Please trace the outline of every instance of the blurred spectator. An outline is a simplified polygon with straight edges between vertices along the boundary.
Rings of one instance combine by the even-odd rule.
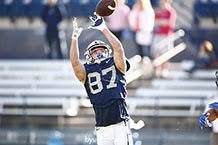
[[[172,0],[160,0],[160,7],[155,10],[155,31],[153,43],[153,53],[154,57],[158,56],[166,51],[171,48],[173,48],[172,34],[173,34],[175,26],[176,20],[176,12],[172,6],[171,7]],[[167,47],[164,47],[158,48],[156,44],[159,44],[157,43],[163,40],[166,40]]]
[[[203,41],[200,46],[199,53],[198,51],[197,57],[194,63],[194,66],[191,68],[189,72],[192,72],[198,69],[203,69],[213,67],[213,64],[214,66],[216,62],[216,58],[214,50],[213,45],[210,41]]]
[[[63,57],[63,53],[61,47],[61,41],[59,37],[60,29],[59,25],[63,18],[63,13],[60,8],[59,8],[57,4],[57,0],[49,0],[47,6],[46,4],[43,10],[42,15],[43,16],[41,16],[44,23],[47,25],[46,30],[46,40],[48,44],[49,48],[48,53],[47,51],[47,56],[50,60],[53,56],[53,54],[56,50],[57,56],[57,58],[62,59]]]
[[[55,132],[52,132],[51,136],[49,138],[47,145],[64,145],[64,137],[63,133],[62,133],[58,131],[53,131]]]
[[[121,40],[121,38],[123,31],[127,29],[128,27],[128,17],[130,10],[130,8],[125,4],[125,0],[116,0],[116,4],[117,4],[116,8],[112,15],[111,15],[107,17],[106,16],[106,20],[108,27],[116,37],[120,40]]]
[[[137,49],[138,53],[142,58],[145,55],[149,57],[151,57],[150,52],[150,47],[152,40],[152,35],[154,24],[155,16],[154,11],[151,5],[150,0],[137,0],[132,9],[129,16],[129,24],[131,29],[134,33],[135,39],[136,45],[137,43]],[[144,54],[144,50],[146,51]]]
[[[155,30],[153,42],[152,47],[152,54],[154,58],[158,57],[159,56],[170,49],[174,47],[172,37],[173,39],[173,34],[176,22],[176,12],[172,6],[171,7],[172,0],[160,0],[160,7],[155,10]],[[169,63],[167,62],[161,65],[156,68],[156,75],[159,76],[166,76],[168,72]],[[162,45],[157,45],[161,42],[163,42],[164,40],[164,44]]]

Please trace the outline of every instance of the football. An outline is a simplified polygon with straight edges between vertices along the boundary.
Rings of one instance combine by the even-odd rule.
[[[116,7],[116,4],[114,0],[100,0],[96,6],[95,12],[100,16],[102,16],[102,17],[111,15],[114,11]]]

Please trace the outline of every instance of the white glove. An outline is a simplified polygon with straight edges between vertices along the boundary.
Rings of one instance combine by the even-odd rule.
[[[78,27],[77,21],[75,17],[74,16],[73,23],[73,30],[72,37],[70,38],[74,39],[78,39],[78,38],[83,30],[83,28],[82,27]]]
[[[99,16],[96,12],[94,12],[94,16],[90,16],[89,19],[94,23],[91,25],[92,26],[88,28],[97,29],[101,31],[105,29],[106,27],[107,29],[107,27],[103,18],[104,17]]]

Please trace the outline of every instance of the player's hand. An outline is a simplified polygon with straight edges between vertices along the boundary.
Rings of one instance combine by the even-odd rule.
[[[78,38],[83,30],[83,28],[82,27],[78,27],[77,20],[74,16],[73,23],[73,28],[72,39],[78,39]]]
[[[218,109],[218,102],[214,102],[214,103],[209,104],[209,108],[214,109]]]
[[[212,127],[212,125],[208,119],[208,116],[211,114],[206,113],[204,114],[202,114],[199,118],[199,126],[200,124],[201,128],[206,127]]]
[[[93,23],[90,28],[95,29],[97,29],[101,31],[106,28],[106,25],[104,20],[103,17],[99,16],[96,12],[94,12],[94,16],[90,16],[89,18]]]

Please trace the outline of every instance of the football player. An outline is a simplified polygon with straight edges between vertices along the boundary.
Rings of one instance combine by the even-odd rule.
[[[212,122],[215,121],[218,117],[218,97],[213,97],[214,99],[213,98],[213,103],[209,104],[207,107],[206,111],[200,116],[199,121],[200,126],[205,127],[212,127]],[[215,74],[216,78],[216,81],[215,81],[218,88],[218,70]]]
[[[127,95],[126,86],[126,81],[124,77],[126,72],[129,68],[129,65],[124,53],[124,49],[121,43],[110,31],[105,24],[104,19],[96,14],[94,16],[89,18],[94,22],[91,28],[95,29],[100,30],[109,42],[111,46],[100,40],[95,40],[87,46],[85,54],[86,58],[86,63],[82,64],[79,58],[78,38],[83,29],[77,26],[76,18],[75,20],[74,18],[73,25],[72,41],[71,43],[70,58],[74,72],[77,78],[83,83],[89,98],[93,106],[95,114],[96,125],[97,145],[127,145],[128,139],[129,130],[127,126],[127,121],[129,117],[127,110],[125,99]]]

